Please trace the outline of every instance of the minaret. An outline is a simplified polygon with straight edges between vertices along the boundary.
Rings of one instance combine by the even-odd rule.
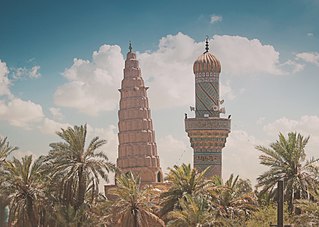
[[[185,114],[185,129],[190,139],[191,146],[194,151],[194,168],[195,168],[201,171],[210,166],[210,170],[207,172],[207,176],[217,175],[221,177],[222,173],[222,148],[225,146],[226,140],[230,131],[231,122],[228,116],[228,119],[220,117],[220,113],[224,113],[226,109],[219,107],[224,101],[220,100],[219,87],[219,77],[221,70],[221,65],[218,59],[209,52],[208,38],[206,38],[206,45],[205,52],[194,62],[193,69],[195,76],[195,99],[196,107],[194,108],[195,112],[195,118],[188,118]]]
[[[119,121],[118,125],[119,131],[118,136],[119,140],[117,166],[124,172],[132,171],[136,175],[140,175],[142,183],[148,184],[146,183],[163,182],[163,177],[159,157],[157,153],[157,147],[155,141],[155,134],[152,123],[151,114],[148,102],[147,93],[148,87],[144,87],[144,82],[141,76],[141,70],[139,67],[139,63],[134,52],[132,52],[131,42],[125,63],[124,74],[120,91],[121,95],[120,102],[120,108],[118,112]]]

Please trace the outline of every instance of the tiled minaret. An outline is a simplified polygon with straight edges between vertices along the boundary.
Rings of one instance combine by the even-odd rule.
[[[209,49],[208,44],[208,39],[206,39],[206,51],[198,57],[193,66],[193,71],[195,75],[195,99],[196,107],[194,108],[195,112],[195,118],[188,118],[185,114],[185,129],[190,139],[191,146],[194,151],[194,168],[195,168],[201,171],[210,166],[209,172],[207,172],[207,176],[217,175],[222,176],[222,149],[225,145],[230,129],[231,122],[229,118],[221,118],[220,113],[225,111],[225,109],[219,106],[224,102],[220,100],[219,89],[219,77],[221,70],[221,65],[219,61],[215,56],[208,52]]]
[[[117,166],[124,172],[132,171],[136,175],[140,175],[142,183],[147,184],[147,183],[162,182],[163,178],[160,162],[155,141],[155,134],[153,128],[151,116],[147,95],[147,91],[148,87],[145,87],[138,61],[135,54],[132,50],[131,44],[130,44],[125,63],[124,74],[120,91],[121,95],[120,102],[120,108],[118,112],[119,121],[118,125],[119,131],[118,136],[119,140]]]

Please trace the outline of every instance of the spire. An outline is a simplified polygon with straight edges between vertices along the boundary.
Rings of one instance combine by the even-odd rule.
[[[209,44],[208,40],[209,38],[207,34],[206,37],[206,45],[205,50],[207,50],[203,53],[207,53],[209,50]]]
[[[129,41],[129,52],[132,52],[132,48],[131,41]]]

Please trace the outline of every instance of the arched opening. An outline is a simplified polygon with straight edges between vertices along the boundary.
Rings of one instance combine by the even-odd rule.
[[[157,182],[162,182],[162,175],[160,171],[157,173]]]

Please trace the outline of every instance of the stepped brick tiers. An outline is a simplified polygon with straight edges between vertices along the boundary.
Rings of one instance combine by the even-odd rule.
[[[118,152],[117,166],[124,172],[132,171],[136,175],[140,175],[142,184],[149,184],[163,181],[163,176],[157,151],[157,147],[155,141],[155,134],[152,123],[151,115],[147,95],[147,91],[148,87],[145,87],[138,61],[135,54],[132,50],[131,43],[128,51],[125,63],[124,74],[124,78],[122,81],[121,89],[119,89],[121,95],[120,102],[120,108],[118,112],[119,121],[118,126],[119,130],[118,137],[119,141]]]
[[[220,100],[219,89],[219,75],[221,71],[221,65],[219,61],[215,56],[208,52],[208,39],[206,39],[206,51],[198,57],[193,66],[193,70],[195,75],[195,102],[196,107],[191,109],[195,110],[195,118],[188,118],[185,114],[185,129],[190,139],[191,146],[194,151],[194,167],[200,171],[204,170],[209,166],[211,166],[209,171],[207,172],[207,176],[211,176],[216,175],[221,177],[222,173],[222,149],[225,145],[227,136],[230,132],[231,125],[230,114],[228,118],[221,118],[219,113],[225,113],[225,109],[219,106],[224,102]]]

